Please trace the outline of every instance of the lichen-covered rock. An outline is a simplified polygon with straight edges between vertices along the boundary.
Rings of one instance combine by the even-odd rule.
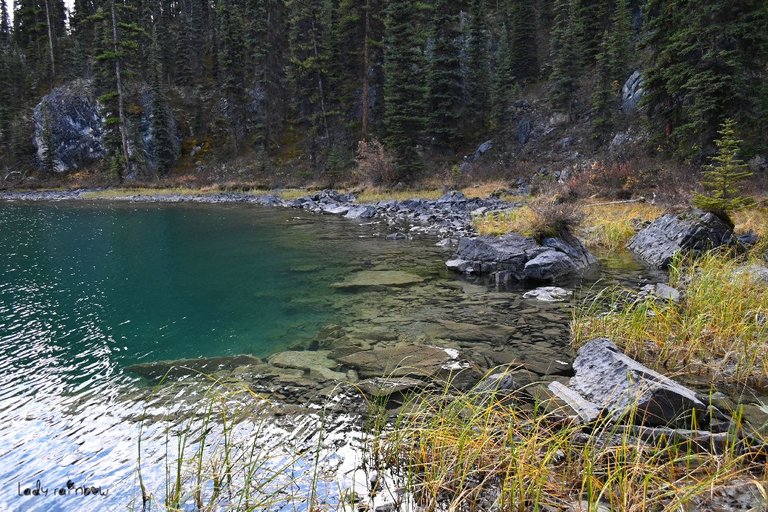
[[[105,153],[102,141],[104,126],[104,120],[100,113],[91,85],[86,81],[78,80],[54,89],[34,108],[33,117],[35,129],[34,140],[39,161],[43,161],[48,139],[53,142],[53,171],[61,173],[78,169],[103,158]]]
[[[732,230],[729,226],[714,214],[698,210],[692,210],[682,214],[668,214],[661,217],[642,230],[630,241],[628,248],[642,261],[652,267],[662,269],[667,268],[676,254],[682,252],[697,256],[708,250],[725,245],[732,245],[736,243]]]

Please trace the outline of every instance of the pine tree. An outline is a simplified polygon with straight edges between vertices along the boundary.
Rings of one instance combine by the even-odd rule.
[[[152,127],[154,157],[157,167],[157,174],[163,176],[167,174],[178,156],[173,147],[170,118],[171,113],[162,83],[162,72],[160,58],[160,51],[156,34],[153,34],[152,40],[150,70],[150,86],[152,97],[151,123]]]
[[[465,124],[467,128],[466,136],[473,138],[483,136],[488,126],[488,111],[490,107],[490,84],[488,39],[484,0],[472,0],[470,7],[467,40],[468,38],[467,59],[467,102],[466,114],[467,120]]]
[[[766,54],[764,49],[766,17],[759,15],[766,10],[765,3],[742,0],[735,2],[694,2],[690,0],[663,1],[649,0],[644,11],[649,24],[644,44],[648,58],[645,66],[645,84],[647,92],[644,101],[657,136],[656,143],[663,144],[682,157],[696,158],[706,152],[710,141],[715,137],[722,116],[747,119],[754,109],[757,96],[755,92],[763,80]]]
[[[310,169],[316,174],[322,173],[325,169],[324,157],[331,144],[330,137],[328,89],[329,74],[328,61],[328,40],[322,0],[292,0],[288,5],[292,14],[289,19],[290,29],[291,80],[296,101],[295,110],[296,121],[306,134],[306,152],[308,156]]]
[[[493,86],[492,119],[492,126],[495,136],[497,147],[503,151],[508,149],[511,136],[512,108],[514,97],[518,90],[512,67],[511,51],[509,37],[509,32],[506,25],[502,25]]]
[[[554,53],[553,69],[549,79],[552,83],[551,101],[556,108],[562,109],[571,114],[577,102],[578,81],[584,70],[583,65],[585,57],[584,28],[581,17],[580,0],[557,0],[555,7],[555,24],[553,37]]]
[[[395,155],[396,179],[410,179],[421,169],[423,164],[417,150],[425,123],[423,102],[424,88],[420,78],[424,63],[419,27],[415,20],[419,19],[419,5],[409,0],[391,0],[387,8],[385,21],[384,92],[384,125],[385,133],[384,142]]]
[[[218,13],[219,26],[218,31],[218,57],[220,73],[220,83],[227,102],[227,115],[229,122],[230,140],[236,153],[239,151],[245,129],[245,111],[247,100],[247,88],[245,72],[243,64],[246,59],[247,49],[244,31],[244,21],[239,7],[230,0],[226,0],[219,4]]]
[[[512,73],[519,80],[535,78],[537,74],[536,12],[534,2],[523,0],[508,0],[510,4],[510,57]]]
[[[738,155],[742,141],[736,138],[735,129],[736,125],[734,120],[729,118],[724,121],[719,132],[720,136],[715,142],[717,153],[712,159],[712,163],[705,168],[703,184],[708,194],[695,194],[693,201],[694,205],[700,208],[720,215],[726,218],[731,213],[752,205],[754,201],[750,198],[745,197],[740,193],[739,186],[742,181],[752,175]]]
[[[428,110],[427,121],[427,128],[435,146],[439,148],[457,149],[461,142],[462,133],[460,120],[464,118],[464,105],[460,53],[459,8],[454,0],[437,0],[433,8],[432,33],[432,52],[427,75],[428,92],[427,101]]]

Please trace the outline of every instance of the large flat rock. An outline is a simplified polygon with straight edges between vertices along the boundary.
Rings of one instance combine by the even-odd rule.
[[[125,369],[151,380],[156,380],[164,377],[175,378],[191,375],[209,375],[220,370],[231,370],[244,366],[257,366],[263,362],[258,358],[248,355],[238,355],[237,356],[202,358],[192,359],[169,360],[131,365]]]
[[[404,271],[360,271],[351,275],[343,281],[331,284],[331,287],[339,289],[351,289],[371,287],[401,287],[416,284],[423,282],[426,278]]]
[[[598,338],[588,342],[578,350],[573,366],[575,373],[566,387],[556,384],[550,385],[550,390],[562,400],[570,405],[586,421],[596,420],[599,414],[605,414],[614,419],[631,419],[634,423],[648,426],[689,425],[692,414],[702,423],[706,422],[709,415],[706,404],[697,397],[694,391],[645,366],[622,353],[614,343],[605,338]]]
[[[473,364],[462,358],[456,350],[423,345],[399,345],[391,347],[362,351],[339,358],[340,363],[357,371],[362,379],[381,377],[395,378],[402,377],[409,377],[430,380],[446,380],[450,379],[457,385],[472,385],[481,377],[480,373]]]

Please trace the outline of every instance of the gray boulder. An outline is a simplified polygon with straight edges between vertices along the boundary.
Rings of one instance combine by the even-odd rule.
[[[629,243],[628,248],[642,261],[652,267],[662,269],[667,268],[675,255],[680,252],[684,252],[697,256],[708,250],[725,245],[732,245],[736,243],[732,230],[729,226],[714,214],[698,210],[692,210],[682,214],[668,214],[661,217],[639,232]]]
[[[572,295],[572,291],[557,287],[548,286],[546,287],[540,287],[530,291],[526,292],[523,296],[524,299],[535,299],[544,302],[558,302],[566,300]]]
[[[531,238],[512,233],[499,237],[485,236],[460,239],[457,253],[445,264],[449,269],[467,274],[482,275],[490,275],[500,284],[516,281],[553,281],[579,274],[598,262],[575,237],[567,236],[560,238],[547,238],[540,244]]]
[[[650,426],[664,426],[678,423],[690,426],[690,417],[695,413],[697,420],[705,424],[710,414],[707,405],[698,398],[693,390],[679,384],[623,354],[611,341],[605,338],[598,338],[588,342],[578,350],[573,366],[575,373],[566,387],[560,384],[550,385],[550,390],[559,398],[570,405],[585,421],[594,421],[599,415],[604,414],[615,420],[629,419],[635,423]]]
[[[351,206],[347,212],[344,218],[353,219],[368,219],[372,218],[376,215],[376,211],[375,207],[368,205],[363,205],[361,206]]]

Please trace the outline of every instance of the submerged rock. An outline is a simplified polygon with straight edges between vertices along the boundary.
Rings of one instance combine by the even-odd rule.
[[[697,256],[706,251],[725,245],[732,245],[736,243],[732,230],[729,226],[714,214],[698,210],[693,210],[682,214],[668,214],[661,217],[642,230],[630,241],[628,248],[641,260],[652,267],[662,269],[666,269],[676,254],[682,252]]]
[[[262,362],[259,358],[248,355],[236,355],[238,356],[218,357],[192,359],[170,360],[136,364],[126,368],[127,371],[132,372],[151,380],[161,379],[165,377],[172,378],[177,378],[190,375],[208,375],[218,371],[227,370],[232,370],[239,367],[260,365]]]
[[[679,290],[663,283],[657,283],[655,284],[649,284],[642,287],[639,294],[640,298],[649,297],[663,301],[670,301],[676,303],[680,302],[682,295]]]
[[[403,271],[361,271],[351,275],[343,281],[331,284],[331,287],[339,289],[349,289],[373,287],[398,287],[407,286],[423,282],[426,278],[414,274]]]
[[[490,275],[494,277],[497,283],[507,283],[513,281],[536,281],[540,282],[553,281],[581,273],[597,263],[596,258],[574,237],[550,238],[544,239],[540,245],[534,239],[513,233],[498,237],[486,236],[461,239],[456,254],[445,264],[449,269],[467,274]]]
[[[700,423],[706,423],[710,415],[706,404],[697,397],[694,391],[648,368],[622,353],[611,341],[605,338],[599,338],[590,341],[580,348],[573,364],[575,373],[566,387],[559,383],[553,383],[548,387],[556,396],[568,404],[586,421],[596,420],[603,413],[616,420],[628,417],[636,424],[651,426],[666,426],[678,423],[690,425],[690,418],[694,414]]]
[[[563,301],[572,295],[573,292],[557,287],[539,287],[524,294],[522,298],[529,299],[534,299],[546,302],[558,302]]]
[[[387,377],[392,378],[407,377],[425,380],[450,380],[455,385],[461,387],[474,384],[481,376],[480,371],[470,362],[461,358],[459,352],[455,350],[423,345],[402,345],[357,352],[340,358],[340,363],[357,371],[360,377],[364,379],[379,377]]]
[[[370,397],[377,398],[388,397],[395,394],[401,394],[405,392],[417,390],[424,387],[425,382],[421,380],[405,377],[376,377],[360,381],[357,385],[363,393]]]

